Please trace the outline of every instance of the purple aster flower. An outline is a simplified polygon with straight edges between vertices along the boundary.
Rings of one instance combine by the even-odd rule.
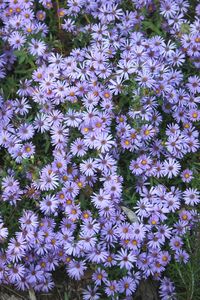
[[[199,93],[200,91],[200,78],[197,76],[190,76],[188,79],[188,81],[187,86],[191,93]]]
[[[199,203],[200,199],[199,191],[196,190],[198,189],[187,188],[189,189],[186,189],[183,193],[183,198],[185,202],[187,205],[191,205],[193,206]]]
[[[82,225],[81,226],[81,230],[84,234],[88,234],[91,235],[96,234],[98,233],[100,229],[100,225],[99,224],[96,220],[91,219],[87,219],[89,220],[84,221]]]
[[[8,277],[11,283],[13,284],[21,280],[22,276],[23,277],[25,273],[25,267],[21,264],[14,264],[12,267],[8,268],[7,269]]]
[[[44,270],[42,270],[41,266],[37,265],[36,266],[32,264],[30,265],[29,266],[27,270],[26,268],[26,275],[27,273],[26,279],[27,281],[31,286],[37,284],[37,283],[42,281],[44,277]]]
[[[115,172],[117,167],[116,166],[116,162],[109,154],[103,155],[100,154],[99,156],[100,157],[95,160],[96,164],[97,162],[98,168],[98,169],[102,171],[103,173],[107,175],[111,173],[111,172],[113,173]]]
[[[160,290],[159,288],[159,293],[162,299],[163,300],[167,300],[171,298],[172,299],[176,299],[175,290],[174,284],[173,284],[171,280],[166,277],[164,277],[161,281]]]
[[[95,170],[96,170],[98,166],[96,162],[95,163],[94,159],[90,158],[86,160],[84,162],[84,159],[80,165],[80,168],[81,172],[85,174],[87,176],[91,176],[95,174]]]
[[[200,145],[198,140],[193,137],[191,137],[187,139],[186,143],[188,147],[188,152],[196,152],[199,148]]]
[[[144,69],[143,71],[139,72],[138,73],[138,77],[136,79],[141,87],[152,88],[154,85],[154,79],[152,78],[152,74],[146,70]]]
[[[57,210],[59,202],[56,198],[55,195],[47,195],[40,203],[40,209],[45,215],[49,215],[52,214],[57,215]]]
[[[41,284],[35,286],[35,290],[38,291],[42,291],[47,293],[54,288],[55,285],[52,278],[52,275],[48,273],[45,273],[45,277],[44,277],[42,282],[41,283]]]
[[[182,221],[187,222],[189,222],[191,220],[191,216],[190,212],[184,209],[179,213],[179,217]]]
[[[193,173],[191,170],[187,169],[186,169],[181,173],[181,177],[183,182],[187,182],[187,183],[191,181],[194,177],[193,176],[192,177]]]
[[[80,207],[80,205],[70,205],[66,207],[65,210],[65,211],[68,216],[68,218],[72,220],[73,222],[79,219],[80,217],[81,212]]]
[[[104,247],[103,247],[99,245],[97,245],[92,251],[88,252],[88,254],[86,256],[88,260],[94,263],[104,263],[106,260],[108,256],[108,254]]]
[[[92,251],[96,245],[97,243],[97,238],[95,236],[91,236],[91,234],[87,233],[80,233],[79,238],[80,239],[77,244],[77,247],[81,247],[79,248],[82,249],[86,252]]]
[[[176,261],[180,263],[184,263],[186,264],[188,262],[189,258],[189,254],[184,250],[180,249],[181,250],[177,250],[174,256]]]
[[[80,157],[85,155],[86,153],[87,148],[85,144],[83,139],[79,138],[77,138],[71,145],[71,151],[73,154],[74,155],[80,156]]]
[[[77,261],[73,259],[73,260],[70,261],[67,267],[67,272],[70,277],[77,280],[80,280],[83,275],[84,275],[84,271],[87,269],[86,265],[84,261]]]
[[[181,238],[177,236],[178,237],[171,238],[170,243],[170,245],[171,249],[175,251],[180,250],[183,245],[183,242]]]
[[[122,79],[126,80],[130,78],[128,77],[135,72],[136,68],[136,67],[133,61],[127,61],[124,59],[119,62],[117,68],[118,66],[117,72],[116,72],[119,76],[122,82]]]
[[[105,267],[111,267],[117,265],[117,261],[115,260],[115,256],[117,256],[113,253],[108,253],[108,255],[105,262],[104,263]]]
[[[147,244],[148,246],[149,247],[153,249],[159,249],[162,247],[160,246],[164,244],[164,240],[163,240],[160,238],[154,233],[149,233],[148,236],[148,240],[149,240]]]
[[[119,224],[118,228],[117,229],[117,233],[118,233],[120,238],[123,239],[128,239],[132,237],[132,229],[129,223],[125,222],[127,223],[123,223]]]
[[[34,39],[33,38],[29,44],[29,49],[28,47],[30,54],[31,54],[35,56],[42,56],[44,54],[46,47],[45,43],[42,41]]]
[[[24,116],[28,113],[31,108],[31,106],[29,104],[27,99],[23,97],[24,98],[16,99],[15,102],[15,109],[16,113],[20,114],[20,115]]]
[[[118,238],[117,233],[117,226],[113,226],[113,224],[112,223],[109,223],[105,224],[101,230],[101,236],[104,238],[102,239],[113,245],[113,243],[116,243]]]
[[[22,216],[19,220],[22,229],[25,229],[29,231],[29,230],[33,230],[37,228],[39,224],[38,220],[38,216],[33,212],[29,210],[30,211],[26,210],[28,211],[24,211]]]
[[[39,10],[38,12],[37,10],[36,17],[39,21],[44,21],[46,16],[46,15],[45,11]]]
[[[42,133],[43,133],[48,130],[49,130],[50,126],[47,121],[47,118],[45,114],[37,114],[34,121],[33,125],[36,130],[41,132]]]
[[[33,155],[34,153],[35,155],[35,144],[34,146],[32,142],[27,142],[29,143],[25,143],[22,148],[22,153],[23,151],[27,158],[28,157],[29,157]]]
[[[100,268],[96,268],[98,269],[93,273],[92,278],[92,279],[95,283],[96,286],[97,284],[97,286],[102,284],[103,281],[105,283],[107,280],[108,275],[106,271]]]
[[[121,196],[122,190],[122,185],[120,181],[120,178],[118,178],[115,176],[113,176],[111,180],[108,180],[104,182],[104,186],[105,192],[111,195],[111,196],[116,198]]]
[[[107,281],[106,284],[105,292],[107,295],[108,296],[112,296],[116,295],[117,291],[118,293],[119,288],[116,280],[110,280],[112,281]]]
[[[1,219],[0,217],[0,242],[3,243],[8,236],[8,230],[5,226],[4,228],[4,224]]]
[[[186,221],[180,220],[174,224],[174,228],[176,229],[173,229],[173,233],[179,235],[184,235],[186,232],[188,228],[188,226],[187,228],[188,222]]]
[[[165,224],[161,225],[160,225],[157,230],[159,231],[156,232],[156,236],[157,236],[163,240],[167,239],[165,238],[170,239],[172,234],[171,231],[172,229],[170,228]]]
[[[171,257],[168,251],[162,251],[159,255],[159,263],[164,266],[165,266],[170,262],[171,258]]]
[[[25,275],[21,277],[20,276],[20,280],[16,282],[15,281],[15,286],[18,290],[25,291],[30,288],[30,286],[27,281],[26,274],[26,269],[25,271]]]
[[[9,242],[7,250],[7,254],[9,258],[9,260],[15,262],[13,261],[18,261],[23,257],[25,256],[25,252],[27,248],[27,243],[23,237],[21,236],[23,235],[20,235],[16,238],[11,238]]]
[[[8,40],[9,44],[14,48],[12,49],[16,49],[18,50],[25,44],[26,40],[24,36],[20,33],[16,31],[14,31],[10,36]]]
[[[143,224],[135,223],[131,225],[132,233],[132,237],[138,239],[142,241],[145,238],[146,234],[146,229],[144,225]]]
[[[161,1],[161,5],[160,9],[161,13],[160,11],[161,15],[162,15],[167,18],[168,18],[174,15],[178,11],[178,7],[176,3],[172,3],[172,1],[168,1],[164,0],[165,1]]]
[[[46,190],[46,191],[50,190],[54,190],[58,185],[58,177],[52,170],[51,166],[48,165],[41,171],[39,185],[41,190]]]
[[[29,139],[33,137],[34,133],[34,130],[32,125],[28,124],[24,123],[26,124],[22,124],[19,128],[18,131],[18,135],[21,139],[22,140],[24,141]]]
[[[92,288],[89,286],[87,286],[87,289],[83,289],[83,300],[96,300],[100,299],[101,294],[98,292],[98,288],[96,286],[93,288]]]
[[[133,278],[129,276],[126,276],[122,278],[118,283],[119,289],[118,288],[119,292],[120,293],[124,293],[127,295],[125,296],[130,296],[135,292],[136,288],[136,284]]]
[[[127,251],[127,249],[121,249],[117,254],[115,258],[119,261],[119,264],[120,268],[127,268],[125,269],[130,270],[133,266],[133,262],[137,261],[136,260],[136,259],[135,255],[134,255]]]
[[[6,191],[5,192],[10,192],[14,191],[13,192],[19,189],[19,181],[13,178],[15,177],[12,176],[6,176],[8,177],[4,177],[2,180],[2,189]]]
[[[175,159],[171,158],[169,158],[167,162],[166,159],[163,164],[163,174],[169,178],[172,178],[173,176],[177,176],[181,168],[180,164]]]
[[[173,51],[169,57],[169,63],[170,63],[174,66],[178,66],[178,67],[182,65],[185,61],[185,53],[184,55],[181,51],[180,53],[180,50],[177,49]]]
[[[91,198],[91,202],[98,208],[103,208],[110,204],[110,201],[111,197],[109,193],[107,193],[102,189],[100,189],[98,194],[96,193],[95,192]]]
[[[26,79],[23,81],[20,80],[20,87],[17,92],[18,95],[21,96],[29,96],[32,91],[31,84],[32,83],[31,80]]]
[[[76,182],[68,181],[64,183],[64,184],[66,195],[68,198],[72,198],[76,197],[79,193],[79,190],[81,186],[76,184]]]
[[[110,150],[115,144],[116,143],[112,140],[113,138],[112,136],[106,133],[103,133],[103,132],[96,135],[96,139],[94,143],[95,148],[99,150],[100,150],[101,153],[104,153]]]
[[[196,109],[194,109],[194,108],[190,110],[188,114],[189,116],[189,118],[191,122],[195,122],[200,120],[200,110]]]

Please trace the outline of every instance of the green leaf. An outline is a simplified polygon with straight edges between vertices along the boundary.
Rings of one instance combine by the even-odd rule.
[[[21,56],[20,56],[18,61],[20,65],[21,64],[24,63],[26,61],[27,57],[23,52]]]
[[[158,25],[156,25],[149,21],[144,21],[143,24],[146,30],[147,29],[151,29],[153,32],[159,34],[157,35],[162,35],[162,33],[159,28]]]
[[[69,300],[69,298],[66,292],[64,294],[64,300]]]

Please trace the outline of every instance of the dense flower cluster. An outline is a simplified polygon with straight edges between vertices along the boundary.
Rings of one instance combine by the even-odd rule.
[[[89,269],[92,273],[92,285],[83,291],[83,299],[131,299],[141,279],[151,277],[161,281],[160,292],[161,299],[176,299],[173,283],[163,275],[169,262],[187,263],[189,255],[184,248],[185,236],[199,219],[196,207],[200,201],[199,191],[190,184],[195,176],[195,172],[186,161],[199,151],[199,134],[196,127],[200,118],[199,101],[200,77],[194,74],[200,66],[200,6],[196,6],[196,16],[186,22],[185,15],[189,9],[189,2],[181,0],[161,0],[159,5],[150,0],[133,0],[128,2],[119,0],[67,1],[67,7],[57,8],[59,28],[65,34],[71,34],[74,40],[84,37],[85,45],[73,48],[69,55],[59,53],[48,43],[49,33],[47,14],[55,8],[52,1],[40,0],[38,6],[31,0],[8,0],[0,3],[1,35],[4,46],[0,59],[0,78],[5,79],[23,55],[32,58],[33,64],[32,77],[21,80],[15,98],[7,99],[2,95],[0,102],[0,146],[8,158],[1,180],[1,203],[7,207],[21,207],[20,216],[15,234],[7,226],[3,214],[0,220],[0,240],[2,244],[0,259],[0,281],[5,284],[12,284],[17,288],[23,290],[32,288],[36,291],[48,291],[54,287],[52,272],[59,266],[65,266],[68,276],[79,281]],[[146,18],[156,12],[161,20],[160,34],[149,34]],[[126,204],[125,191],[133,191],[137,201]],[[185,72],[186,63],[191,63],[191,73]]]

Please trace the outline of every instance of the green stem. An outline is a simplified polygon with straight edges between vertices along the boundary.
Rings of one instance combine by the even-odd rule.
[[[57,12],[58,26],[60,32],[61,27],[60,16],[59,18],[58,12],[60,7],[59,4],[59,0],[56,0],[57,11],[56,14]]]
[[[88,24],[90,24],[91,23],[87,15],[85,13],[84,16]]]
[[[185,281],[181,271],[178,266],[176,262],[175,264],[176,268],[181,279],[185,287],[187,286],[186,282]]]
[[[191,275],[191,290],[189,299],[193,299],[194,289],[195,282],[193,270],[190,262],[189,264]]]

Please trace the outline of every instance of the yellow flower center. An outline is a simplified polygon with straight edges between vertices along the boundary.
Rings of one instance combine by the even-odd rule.
[[[129,139],[128,141],[127,139],[125,142],[125,146],[126,144],[128,146],[130,143]]]
[[[167,256],[164,255],[162,258],[163,261],[167,261],[168,257],[167,259]]]
[[[60,194],[59,197],[60,199],[64,199],[65,195],[64,194]]]
[[[31,150],[32,149],[28,146],[25,148],[26,152],[30,152]]]
[[[135,240],[133,240],[132,243],[133,245],[137,245],[139,243]]]
[[[107,91],[105,94],[104,92],[104,97],[107,98],[111,97],[110,96],[110,95]]]
[[[197,113],[193,113],[192,116],[193,118],[197,118],[198,116],[198,114]]]
[[[60,11],[59,14],[60,17],[63,17],[64,15],[64,11]]]
[[[146,136],[150,134],[150,132],[147,128],[144,133]]]
[[[183,220],[187,220],[188,218],[188,217],[185,213],[182,217]]]
[[[84,219],[88,219],[89,218],[89,214],[88,213],[84,213],[83,215]]]

